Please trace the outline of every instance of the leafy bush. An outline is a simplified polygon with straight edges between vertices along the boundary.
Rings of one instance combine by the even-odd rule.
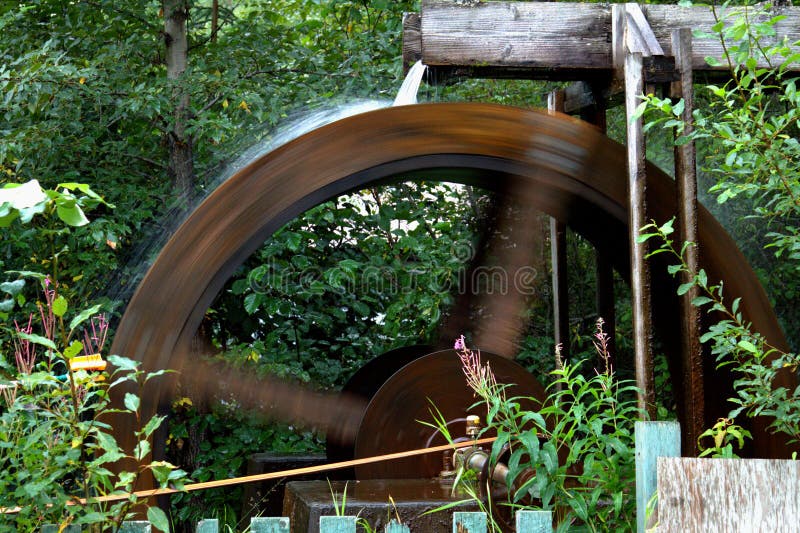
[[[776,379],[780,373],[797,372],[800,368],[800,354],[781,350],[771,345],[764,336],[753,330],[752,325],[741,315],[739,298],[729,301],[725,299],[723,282],[715,284],[709,280],[704,270],[700,269],[689,281],[678,288],[678,294],[684,294],[693,286],[700,288],[700,295],[693,300],[694,305],[705,308],[708,312],[721,314],[724,318],[712,325],[701,338],[701,342],[709,344],[719,366],[730,366],[738,377],[734,382],[735,397],[729,400],[736,405],[722,425],[718,424],[703,436],[719,435],[724,429],[731,438],[731,428],[739,432],[736,437],[739,441],[751,435],[740,432],[740,428],[731,426],[738,415],[773,417],[769,425],[770,430],[788,435],[791,442],[800,442],[800,386],[793,389],[776,385]],[[652,253],[669,253],[678,261],[669,267],[670,274],[691,273],[684,259],[685,250],[694,243],[684,243],[680,250],[676,249],[670,236],[674,232],[672,220],[660,226],[654,223],[644,227],[640,240],[658,238],[662,245]],[[730,449],[722,451],[723,446],[715,442],[716,453],[732,455]]]
[[[684,102],[675,103],[651,95],[645,98],[640,110],[649,109],[653,117],[646,127],[660,124],[683,133],[676,143],[703,140],[721,148],[706,163],[718,180],[711,190],[721,205],[743,197],[754,203],[755,211],[747,215],[769,229],[767,245],[793,274],[791,286],[784,286],[784,292],[795,295],[796,275],[800,270],[800,147],[798,141],[800,114],[800,97],[795,70],[800,61],[800,44],[775,39],[775,26],[783,17],[773,17],[761,6],[732,7],[726,2],[724,17],[713,7],[717,21],[710,36],[722,41],[730,77],[724,85],[708,85],[708,108],[694,110],[694,130],[688,130],[678,118]],[[684,259],[685,251],[696,243],[673,244],[673,220],[660,225],[654,222],[643,228],[640,240],[657,239],[661,245],[652,253],[669,253],[676,262],[668,268],[671,275],[687,275],[689,279],[679,287],[678,294],[684,294],[696,285],[700,291],[693,304],[723,317],[702,336],[701,341],[710,346],[719,366],[727,366],[736,374],[734,407],[730,414],[704,433],[701,438],[712,438],[714,446],[706,446],[709,455],[733,456],[732,444],[751,436],[733,422],[740,415],[774,417],[769,427],[773,431],[786,434],[792,442],[800,441],[800,390],[775,385],[778,374],[797,373],[800,368],[800,355],[774,347],[746,321],[741,313],[739,299],[729,300],[723,292],[724,281],[709,280],[704,270],[691,273]],[[796,319],[796,309],[793,303],[789,310],[795,316],[786,323],[793,324]],[[717,59],[709,58],[710,64],[718,63]]]
[[[41,299],[35,303],[38,312],[29,314],[25,320],[13,320],[13,332],[2,339],[5,354],[14,354],[13,362],[4,357],[0,362],[4,380],[0,385],[4,402],[0,409],[0,507],[14,512],[2,514],[4,522],[10,522],[19,531],[35,531],[46,523],[87,525],[98,529],[121,524],[141,501],[131,493],[140,475],[150,471],[162,487],[171,482],[179,485],[185,474],[166,462],[148,462],[152,436],[164,418],[140,419],[138,394],[131,392],[124,393],[124,405],[112,405],[110,391],[132,385],[135,389],[164,372],[142,373],[133,361],[112,355],[106,358],[113,368],[107,371],[102,355],[108,332],[108,322],[99,305],[73,310],[70,301],[60,290],[58,281],[41,273],[17,272],[19,279],[2,284],[9,297],[4,303],[4,329],[10,329],[5,317],[17,306],[28,303],[22,293],[26,280],[35,279],[42,289]],[[22,185],[5,187],[0,208],[6,227],[17,220],[28,225],[36,214],[48,219],[57,217],[69,227],[89,224],[82,210],[102,204],[103,200],[84,184],[65,184],[58,190],[43,190],[35,181]],[[124,413],[141,421],[136,433],[138,444],[130,454],[120,448],[105,420],[110,413]],[[147,517],[159,527],[167,527],[166,516],[159,508],[149,508]],[[79,357],[91,357],[91,368],[72,367]],[[112,471],[125,459],[136,466],[133,470]],[[84,195],[76,198],[71,191],[80,191]]]
[[[493,506],[553,510],[557,518],[559,531],[584,530],[631,529],[635,521],[635,471],[634,422],[643,415],[636,405],[636,388],[628,381],[618,381],[609,365],[608,338],[602,329],[602,321],[598,321],[594,342],[599,356],[599,366],[586,376],[581,371],[582,363],[564,365],[552,372],[554,379],[548,388],[548,396],[538,411],[523,411],[520,404],[537,400],[519,397],[507,398],[505,392],[507,385],[497,383],[488,364],[482,365],[479,352],[466,348],[463,338],[456,343],[468,384],[487,410],[485,432],[497,433],[489,459],[491,465],[496,465],[502,456],[508,469],[505,481],[509,488],[507,500],[493,502]],[[458,476],[467,484],[470,477]],[[474,488],[467,491],[477,494]]]

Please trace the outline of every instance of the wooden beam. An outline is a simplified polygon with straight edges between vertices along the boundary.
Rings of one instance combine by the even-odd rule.
[[[651,420],[655,420],[654,383],[654,367],[652,349],[652,313],[649,266],[646,258],[647,252],[647,242],[638,242],[640,228],[648,222],[646,204],[646,174],[645,145],[642,118],[632,119],[634,113],[640,102],[639,97],[644,93],[644,82],[642,57],[640,53],[627,53],[625,65],[625,98],[627,133],[628,166],[629,220],[630,265],[630,279],[632,298],[632,313],[636,385],[639,389],[638,406]]]
[[[418,60],[422,59],[421,40],[421,22],[419,13],[404,13],[402,22],[403,26],[403,38],[402,59],[404,76],[408,71]]]
[[[705,426],[702,351],[700,339],[700,310],[691,303],[699,294],[698,287],[693,287],[681,297],[681,358],[682,400],[677,403],[682,406],[683,429],[683,449],[688,453],[694,455],[698,454],[697,440]],[[675,147],[675,167],[676,179],[678,242],[698,243],[696,157],[694,141]],[[685,125],[683,135],[689,135],[693,130],[693,74],[691,60],[692,37],[690,28],[683,28],[672,33],[672,47],[680,75],[680,81],[672,85],[672,98],[683,98],[684,107],[681,117]],[[699,269],[699,251],[697,246],[689,246],[685,252],[685,259],[690,271],[681,274],[681,283],[690,283]]]
[[[550,233],[551,255],[553,302],[554,328],[554,340],[556,345],[561,345],[560,356],[562,360],[567,360],[570,354],[568,294],[566,260],[566,224],[551,217],[550,222]]]
[[[447,0],[422,0],[419,44],[414,46],[420,51],[424,63],[433,69],[481,77],[575,80],[579,79],[610,78],[613,67],[612,56],[612,6],[607,4],[533,2],[480,2],[476,4],[460,4]],[[654,35],[665,56],[673,55],[670,37],[672,30],[686,27],[710,33],[715,21],[713,13],[705,6],[682,7],[671,5],[643,5],[641,11]],[[692,66],[695,72],[725,73],[725,66],[710,67],[705,61],[706,55],[722,59],[723,51],[718,38],[698,38],[693,39]],[[792,42],[800,40],[800,7],[772,7],[769,14],[787,17],[775,25],[776,39],[786,37]]]
[[[663,56],[664,52],[659,43],[639,5],[635,3],[626,3],[624,7],[626,14],[626,45],[629,51],[639,53],[646,57],[658,55]]]

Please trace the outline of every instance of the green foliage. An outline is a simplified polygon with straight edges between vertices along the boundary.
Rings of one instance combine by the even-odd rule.
[[[800,65],[800,43],[776,39],[775,25],[782,17],[773,17],[760,5],[736,7],[727,3],[722,6],[725,10],[712,29],[715,33],[699,37],[719,39],[726,51],[721,64],[728,66],[729,80],[722,85],[707,85],[698,98],[699,104],[694,111],[694,130],[684,135],[684,126],[679,116],[684,104],[648,95],[640,109],[648,109],[651,117],[646,127],[660,126],[678,129],[678,145],[694,139],[707,154],[704,166],[708,177],[714,180],[709,191],[728,214],[739,219],[735,224],[743,228],[734,233],[744,252],[755,266],[772,299],[787,332],[796,345],[799,316],[795,304],[800,290],[797,283],[800,254],[800,135],[800,96],[797,91],[797,73],[790,71]],[[765,256],[764,242],[776,259],[770,262]],[[713,64],[720,61],[708,58]]]
[[[247,475],[247,461],[252,452],[268,450],[286,454],[316,451],[321,445],[318,435],[308,431],[300,432],[287,425],[266,422],[258,414],[245,412],[232,397],[225,398],[225,402],[214,402],[209,406],[195,405],[189,397],[179,397],[173,401],[167,445],[167,454],[170,460],[180,464],[194,481],[201,482]],[[172,497],[172,518],[178,522],[194,524],[202,518],[216,518],[232,527],[236,527],[241,507],[243,488],[239,486],[176,495]]]
[[[6,284],[3,291],[18,297],[26,279],[36,279],[43,290],[42,301],[37,303],[40,322],[36,328],[33,313],[21,325],[14,319],[14,332],[10,341],[3,341],[3,353],[14,354],[13,360],[0,359],[3,382],[0,386],[4,403],[0,408],[0,508],[16,510],[13,514],[3,514],[3,520],[18,530],[33,531],[48,523],[84,525],[96,528],[118,526],[131,515],[132,506],[142,503],[132,492],[139,476],[148,471],[153,473],[160,486],[171,484],[180,487],[185,473],[166,462],[148,462],[153,434],[162,422],[163,416],[142,421],[137,394],[126,392],[123,406],[112,404],[111,393],[127,386],[140,387],[163,372],[146,373],[139,370],[136,362],[112,355],[107,358],[113,369],[106,371],[101,355],[107,338],[108,322],[98,306],[81,309],[60,292],[58,282],[44,275],[27,272],[22,279]],[[46,219],[58,217],[67,225],[87,224],[81,208],[104,202],[85,185],[68,184],[62,192],[42,191],[35,182],[28,185],[27,201],[20,203],[18,196],[2,204],[24,224],[32,224],[31,208]],[[132,453],[120,448],[106,420],[111,413],[132,416],[141,421],[134,434],[138,443]],[[103,362],[99,368],[89,369],[73,368],[72,362],[81,354]],[[121,461],[130,461],[136,469],[114,473],[112,468]],[[147,514],[155,522],[163,522],[163,511],[150,509]],[[80,190],[86,197],[75,198],[69,190]],[[123,495],[111,501],[97,499],[109,495]],[[26,186],[11,188],[17,193]]]
[[[758,7],[729,8],[712,29],[723,45],[730,78],[724,85],[708,85],[708,107],[694,111],[694,130],[687,133],[678,117],[682,106],[650,95],[642,105],[656,111],[649,127],[659,123],[683,133],[677,143],[701,140],[720,147],[716,158],[708,163],[717,180],[711,189],[720,204],[728,204],[731,200],[745,198],[754,206],[754,212],[747,215],[768,228],[768,245],[795,279],[800,267],[800,232],[800,147],[798,143],[800,103],[796,88],[797,76],[789,70],[800,63],[800,44],[775,40],[775,25],[782,17],[770,17]],[[732,421],[741,414],[752,416],[765,415],[774,417],[769,427],[772,431],[787,434],[793,442],[800,439],[800,390],[777,385],[778,376],[797,372],[800,367],[800,355],[775,348],[742,317],[739,300],[725,300],[723,283],[714,284],[703,270],[691,274],[684,259],[684,252],[695,243],[685,243],[678,249],[671,239],[673,220],[660,225],[654,223],[642,228],[641,242],[656,237],[661,246],[652,253],[669,253],[678,261],[668,268],[672,275],[686,274],[692,279],[678,287],[679,296],[697,285],[701,294],[692,302],[723,318],[710,327],[700,340],[709,345],[719,365],[731,368],[737,377],[734,383],[736,397],[731,399],[735,407],[728,416],[702,435],[713,438],[715,444],[703,453],[731,457],[733,444],[751,436]],[[792,282],[782,290],[790,294],[788,302],[794,300],[796,282]],[[780,270],[776,269],[766,279],[780,279]],[[792,304],[791,314],[797,314]]]
[[[608,363],[607,338],[600,322],[594,339],[601,369],[586,377],[580,370],[581,363],[554,370],[554,381],[548,388],[548,397],[537,412],[521,410],[521,398],[506,398],[506,385],[497,383],[488,365],[481,366],[479,353],[458,344],[468,384],[487,410],[486,431],[496,432],[498,438],[493,444],[490,457],[491,464],[496,464],[508,446],[506,486],[510,487],[507,501],[495,501],[494,505],[553,510],[557,517],[559,531],[588,531],[631,528],[635,518],[635,501],[633,486],[635,468],[634,423],[642,415],[636,404],[636,389],[630,382],[617,380]]]
[[[698,286],[700,293],[691,303],[723,318],[711,326],[701,338],[701,342],[709,344],[719,366],[729,366],[737,376],[734,382],[736,397],[729,400],[737,406],[728,414],[731,420],[743,413],[748,416],[765,416],[774,417],[768,427],[773,431],[788,435],[793,442],[800,441],[800,386],[793,390],[779,384],[779,374],[789,375],[800,370],[800,354],[783,351],[773,346],[744,319],[740,307],[740,299],[725,301],[724,284],[710,281],[705,271],[701,269],[689,281],[679,286],[678,295],[687,293],[692,286]],[[660,246],[650,254],[669,253],[678,262],[668,267],[671,275],[691,274],[684,258],[685,251],[695,243],[684,243],[679,251],[670,236],[674,232],[673,219],[660,226],[652,223],[644,227],[639,238],[641,242],[655,238],[660,241]]]
[[[708,438],[712,439],[713,445],[708,447],[704,447],[700,444],[700,457],[709,456],[717,458],[733,458],[737,457],[733,450],[733,444],[736,443],[740,449],[743,448],[745,438],[752,438],[751,433],[740,426],[733,423],[733,419],[721,418],[710,428],[702,433],[698,438],[698,442],[701,443]]]
[[[414,183],[363,191],[320,205],[280,230],[244,267],[215,302],[209,320],[220,348],[227,351],[225,359],[268,373],[330,388],[342,385],[349,375],[373,356],[395,347],[429,341],[462,280],[460,276],[472,254],[474,208],[468,200],[469,189],[445,184]]]

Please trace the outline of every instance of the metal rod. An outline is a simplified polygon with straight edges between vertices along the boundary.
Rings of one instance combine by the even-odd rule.
[[[568,359],[570,350],[569,333],[569,318],[566,247],[566,225],[555,218],[550,218],[551,267],[552,275],[554,341],[556,346],[560,346],[560,357],[561,361]],[[548,112],[564,112],[565,98],[565,90],[552,90],[548,95]],[[559,365],[558,359],[555,364]]]
[[[492,443],[498,437],[490,437],[481,439],[455,443],[451,443],[428,448],[424,448],[326,464],[254,475],[188,484],[184,485],[182,489],[166,488],[142,490],[131,493],[122,493],[96,497],[88,500],[91,503],[97,503],[126,500],[133,496],[140,498],[150,498],[155,496],[195,491],[234,485],[329,471],[348,468],[360,465],[392,460],[415,456]],[[0,514],[12,514],[20,511],[19,508],[6,509],[0,507]],[[72,503],[83,504],[87,503],[87,499],[77,499]]]

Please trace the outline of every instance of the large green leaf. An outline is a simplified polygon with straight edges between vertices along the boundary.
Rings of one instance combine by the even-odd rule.
[[[17,332],[17,334],[21,339],[29,341],[35,344],[41,345],[46,347],[52,350],[58,349],[53,341],[43,336],[35,334],[30,334],[22,332]]]
[[[87,225],[89,222],[80,206],[74,201],[69,202],[61,202],[57,203],[56,210],[58,217],[66,224],[77,227]]]
[[[156,507],[149,507],[147,511],[147,517],[154,527],[159,530],[166,533],[170,532],[169,521],[165,513],[160,508]]]

